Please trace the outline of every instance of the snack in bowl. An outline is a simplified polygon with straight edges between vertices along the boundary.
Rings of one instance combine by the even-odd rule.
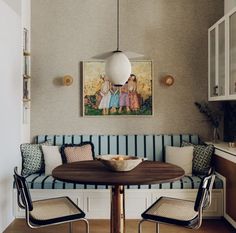
[[[139,157],[122,155],[103,155],[101,156],[97,156],[97,159],[103,163],[107,168],[113,171],[117,171],[120,172],[125,171],[129,171],[133,169],[141,163],[144,159]]]

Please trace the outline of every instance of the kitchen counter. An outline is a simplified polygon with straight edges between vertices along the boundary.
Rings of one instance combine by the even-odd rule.
[[[236,147],[232,148],[227,145],[230,145],[226,142],[212,143],[214,142],[205,142],[208,144],[213,144],[215,148],[215,155],[217,155],[221,157],[234,163],[236,163]]]

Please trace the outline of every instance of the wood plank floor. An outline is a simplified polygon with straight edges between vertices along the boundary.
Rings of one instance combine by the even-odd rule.
[[[235,233],[236,230],[231,227],[226,221],[222,220],[204,220],[202,225],[200,229],[196,230],[187,229],[173,226],[169,225],[160,225],[160,233],[188,233],[192,232],[201,233]],[[57,232],[64,233],[68,233],[68,224],[66,224],[50,227],[38,229],[32,229],[28,227],[23,219],[17,219],[2,233],[59,233]],[[90,233],[109,233],[109,220],[89,220],[90,228]],[[126,220],[126,233],[138,233],[138,220]],[[155,233],[155,227],[154,229],[155,224],[151,223],[143,223],[143,233]],[[84,233],[85,229],[82,222],[73,223],[73,233]]]

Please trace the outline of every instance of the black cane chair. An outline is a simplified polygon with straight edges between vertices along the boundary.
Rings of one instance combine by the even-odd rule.
[[[87,219],[85,219],[85,213],[68,197],[61,197],[42,200],[36,201],[32,201],[30,193],[28,189],[27,183],[24,177],[18,174],[16,166],[14,172],[14,177],[15,183],[17,190],[17,198],[18,204],[20,208],[25,209],[26,217],[26,221],[29,227],[34,228],[46,227],[48,226],[66,223],[69,223],[69,232],[72,233],[72,222],[81,220],[81,221],[85,222],[86,226],[86,233],[90,232],[89,231],[89,225]]]
[[[156,223],[156,232],[159,233],[159,223],[179,225],[180,226],[193,229],[197,229],[201,226],[202,220],[202,214],[203,210],[209,207],[211,203],[211,193],[215,177],[213,169],[210,169],[209,174],[202,178],[198,191],[195,202],[186,200],[172,198],[166,197],[161,197],[153,204],[141,215],[143,219],[139,223],[139,233],[142,233],[142,224],[144,221],[148,221]]]

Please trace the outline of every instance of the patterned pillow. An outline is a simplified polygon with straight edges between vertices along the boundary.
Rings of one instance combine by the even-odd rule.
[[[184,146],[192,146],[194,147],[193,156],[193,165],[192,169],[194,174],[199,174],[204,175],[208,174],[208,171],[211,166],[211,161],[214,150],[214,146],[212,145],[197,145],[187,142],[183,142],[182,144],[182,148]]]
[[[41,145],[51,145],[52,143],[48,141],[45,142],[41,144],[35,144],[25,143],[20,145],[21,152],[22,158],[22,175],[29,175],[35,173],[43,172],[44,170],[44,162],[43,155],[41,147]]]
[[[94,145],[90,142],[84,142],[82,143],[77,145],[73,144],[66,144],[61,147],[61,151],[62,157],[64,163],[68,163],[80,161],[93,160],[94,158]]]

